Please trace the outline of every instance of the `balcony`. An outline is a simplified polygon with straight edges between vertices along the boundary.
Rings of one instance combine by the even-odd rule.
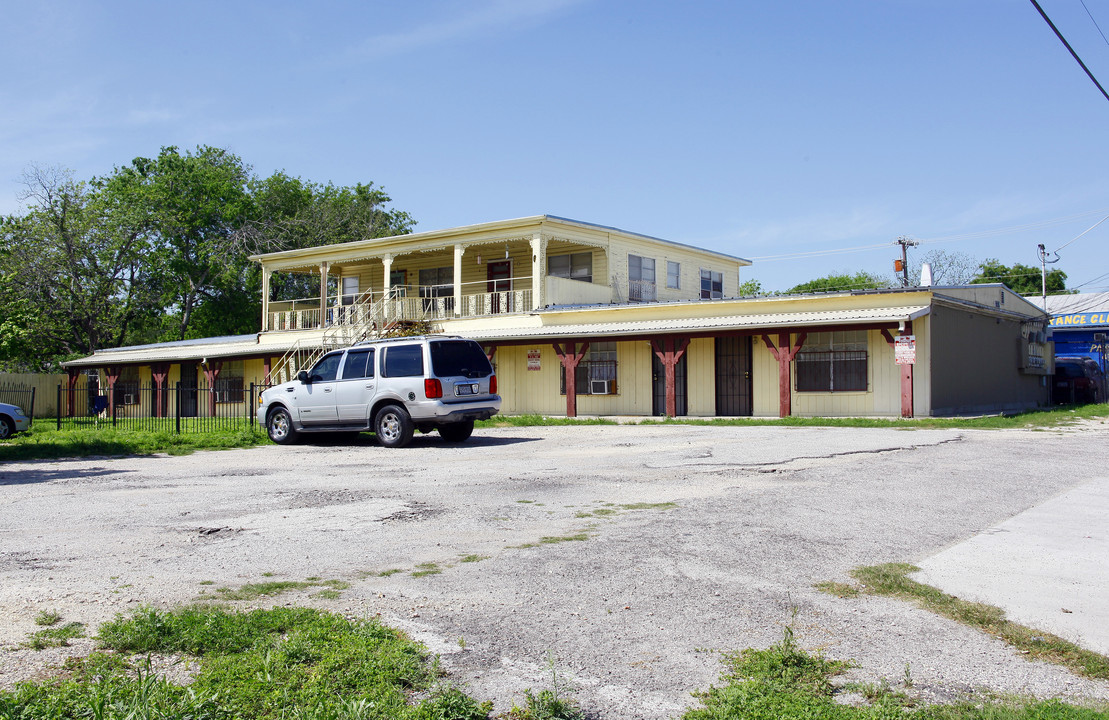
[[[530,312],[534,308],[530,276],[497,281],[497,285],[522,287],[527,289],[487,291],[488,281],[463,283],[457,312],[453,286],[396,286],[387,291],[368,291],[356,297],[333,295],[327,297],[321,320],[320,297],[314,297],[283,301],[270,301],[263,331],[311,330],[346,326],[358,327],[376,323],[380,326],[394,321],[438,321]]]

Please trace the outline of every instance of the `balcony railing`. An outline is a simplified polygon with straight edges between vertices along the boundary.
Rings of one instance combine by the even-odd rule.
[[[508,290],[496,292],[471,292],[475,289],[487,287],[488,281],[482,281],[462,284],[461,313],[455,314],[455,298],[446,286],[424,286],[394,287],[388,293],[366,292],[354,298],[354,302],[343,303],[340,295],[329,296],[323,314],[322,328],[346,325],[359,326],[370,318],[378,317],[388,321],[430,321],[452,319],[459,317],[469,318],[532,311],[533,294],[530,284],[531,277],[513,279],[518,288],[526,283],[526,289]],[[319,297],[270,302],[265,331],[320,329],[321,325]]]

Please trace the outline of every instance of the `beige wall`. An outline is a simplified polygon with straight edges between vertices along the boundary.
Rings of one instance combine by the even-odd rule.
[[[1023,373],[1018,366],[1021,322],[1005,318],[998,318],[936,304],[932,312],[933,339],[931,345],[932,380],[931,401],[933,414],[940,415],[1016,411],[1048,404],[1050,396],[1050,376]]]
[[[67,374],[13,373],[0,373],[0,386],[13,386],[35,390],[33,416],[37,418],[56,417],[57,411],[57,389],[59,385],[67,387]],[[32,413],[30,402],[21,399],[13,403],[18,405],[26,413]]]

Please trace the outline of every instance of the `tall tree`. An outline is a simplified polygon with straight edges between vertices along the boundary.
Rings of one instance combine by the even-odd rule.
[[[853,274],[845,273],[835,273],[797,285],[787,291],[789,293],[829,292],[868,289],[877,289],[890,287],[889,281],[881,277],[863,271],[859,271]]]
[[[974,284],[1003,283],[1015,292],[1022,295],[1041,295],[1044,279],[1041,269],[1017,263],[1010,266],[1003,265],[998,259],[986,259],[980,266],[978,275],[970,282]],[[1066,273],[1056,268],[1046,272],[1046,288],[1048,294],[1057,294],[1065,292]]]
[[[166,304],[173,309],[174,320],[173,337],[180,340],[188,337],[194,313],[200,303],[215,294],[216,281],[236,259],[244,254],[240,244],[244,228],[253,215],[253,201],[248,189],[250,170],[241,159],[224,149],[201,145],[195,152],[187,151],[183,154],[175,147],[164,147],[156,158],[135,158],[130,165],[117,169],[105,182],[105,187],[136,215],[141,215],[152,238],[152,261],[162,276]]]
[[[926,262],[931,268],[933,285],[963,285],[969,283],[977,276],[981,264],[968,254],[959,252],[948,252],[941,250],[932,250],[918,256],[914,274],[910,276],[911,284],[915,286],[920,285],[922,267]]]
[[[44,369],[57,356],[88,354],[101,347],[116,346],[125,342],[137,318],[151,311],[150,285],[143,263],[148,241],[143,229],[128,216],[117,211],[98,185],[74,181],[71,173],[55,168],[35,168],[25,173],[22,200],[29,206],[26,215],[4,218],[0,225],[0,250],[9,279],[0,298],[0,312],[6,325],[22,329],[21,335],[35,337],[35,349],[24,347],[21,354],[8,359],[30,369]]]

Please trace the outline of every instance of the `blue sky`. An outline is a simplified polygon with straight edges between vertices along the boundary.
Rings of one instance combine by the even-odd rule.
[[[427,230],[545,213],[618,227],[756,260],[742,275],[774,291],[841,269],[891,275],[898,235],[925,241],[920,248],[1037,265],[1037,242],[1054,251],[1109,214],[1109,105],[1026,0],[799,0],[784,3],[543,0],[387,2],[4,2],[5,37],[0,58],[0,212],[18,212],[21,173],[31,164],[65,166],[83,180],[170,145],[227,147],[265,176],[277,170],[318,182],[375,182]],[[1079,0],[1041,0],[1042,5],[1104,85],[1109,83],[1109,47]],[[1059,251],[1068,284],[1089,292],[1109,289],[1108,221]],[[1084,0],[1095,20],[1109,33],[1109,0]]]

